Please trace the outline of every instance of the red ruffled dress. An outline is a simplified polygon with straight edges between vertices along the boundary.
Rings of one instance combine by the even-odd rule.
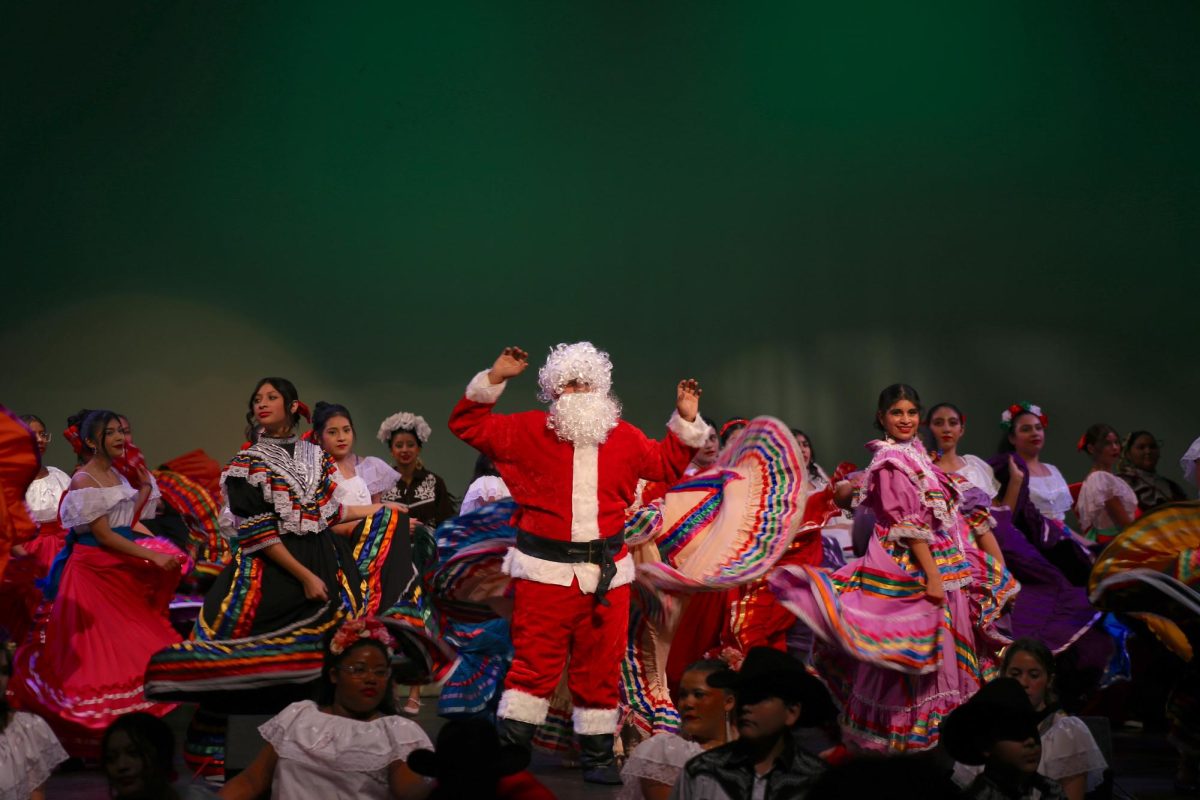
[[[72,489],[64,495],[60,508],[60,521],[71,530],[64,550],[51,572],[47,598],[53,605],[39,617],[30,636],[15,654],[9,689],[13,706],[45,717],[70,755],[95,759],[103,730],[123,714],[138,711],[164,716],[176,705],[150,702],[143,697],[144,674],[151,655],[181,639],[168,622],[168,605],[181,575],[178,570],[164,570],[146,560],[118,553],[99,544],[90,532],[91,523],[105,516],[113,531],[149,549],[182,556],[174,546],[163,540],[139,535],[132,530],[137,493],[122,476],[118,486]],[[142,516],[150,516],[156,504],[153,494]]]

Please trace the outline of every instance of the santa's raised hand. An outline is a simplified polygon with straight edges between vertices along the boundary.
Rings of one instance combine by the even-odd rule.
[[[695,420],[698,414],[699,401],[702,391],[696,379],[685,379],[677,385],[677,401],[676,408],[680,416],[686,421],[691,422]]]
[[[488,381],[494,385],[502,383],[508,379],[517,376],[528,367],[528,353],[519,347],[511,346],[505,348],[494,363],[488,374]]]

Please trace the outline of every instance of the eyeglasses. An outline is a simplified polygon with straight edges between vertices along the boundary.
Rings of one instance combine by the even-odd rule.
[[[362,677],[369,673],[374,677],[382,679],[387,678],[391,672],[390,668],[384,667],[371,668],[361,664],[353,664],[338,668],[355,677]]]
[[[48,432],[40,432],[35,434],[37,440],[46,443],[50,442],[52,438],[52,434]]]

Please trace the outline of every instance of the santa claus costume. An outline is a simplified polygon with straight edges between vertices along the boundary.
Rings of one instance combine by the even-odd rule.
[[[654,441],[620,417],[620,407],[610,393],[612,366],[608,356],[588,342],[555,346],[539,374],[540,398],[552,408],[504,416],[492,413],[508,378],[517,375],[527,364],[524,352],[508,348],[492,369],[474,376],[452,414],[449,427],[459,437],[491,459],[519,506],[514,518],[518,541],[505,558],[505,569],[514,579],[513,641],[515,653],[498,709],[501,738],[528,748],[538,725],[542,723],[565,665],[574,706],[573,726],[580,739],[585,781],[619,784],[611,747],[618,722],[620,664],[625,650],[629,618],[630,588],[636,570],[622,537],[626,509],[633,503],[639,479],[676,482],[707,435],[707,427],[696,415],[697,389],[680,384],[680,405],[691,419],[673,413],[663,442]]]

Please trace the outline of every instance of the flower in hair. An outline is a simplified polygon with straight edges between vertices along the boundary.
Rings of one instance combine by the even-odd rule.
[[[399,412],[390,416],[383,421],[377,434],[377,439],[386,446],[393,434],[398,431],[411,432],[423,447],[428,441],[432,432],[430,426],[423,417],[409,412]]]
[[[340,655],[360,641],[369,639],[377,641],[384,645],[389,659],[394,655],[396,642],[384,623],[374,618],[361,618],[350,620],[344,623],[338,630],[331,641],[330,650],[335,656]]]
[[[1006,430],[1011,430],[1012,426],[1012,422],[1014,418],[1024,413],[1029,413],[1038,417],[1044,427],[1048,427],[1048,419],[1040,407],[1026,401],[1022,401],[1011,405],[1002,412],[1001,416],[1000,427]]]

